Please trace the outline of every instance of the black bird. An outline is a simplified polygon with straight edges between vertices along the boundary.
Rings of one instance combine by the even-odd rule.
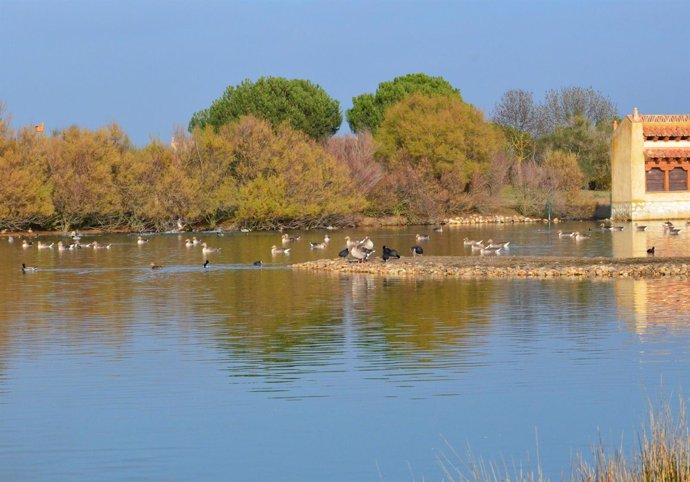
[[[203,268],[207,268],[208,264],[209,264],[209,260],[207,259],[206,259],[203,265]]]
[[[410,249],[413,255],[414,256],[423,254],[423,249],[421,246],[417,245],[414,246],[410,248]]]
[[[338,255],[340,257],[344,258],[348,256],[349,254],[349,249],[347,248],[345,248],[339,252]]]
[[[263,264],[261,260],[260,260],[253,262],[253,266],[259,266],[259,268]]]
[[[382,258],[385,263],[389,258],[393,258],[400,259],[400,255],[398,254],[397,250],[389,248],[384,245],[383,248],[383,254]]]
[[[646,250],[647,254],[649,254],[654,255],[655,253],[655,248],[653,245],[652,247]]]

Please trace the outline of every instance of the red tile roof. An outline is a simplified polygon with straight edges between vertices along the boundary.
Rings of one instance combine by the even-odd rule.
[[[656,148],[652,149],[645,149],[644,152],[645,157],[649,159],[658,158],[690,158],[690,148]]]
[[[690,124],[686,126],[678,125],[643,125],[643,135],[646,137],[690,137]]]

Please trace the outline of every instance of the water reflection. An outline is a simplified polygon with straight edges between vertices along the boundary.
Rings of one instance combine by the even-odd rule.
[[[101,241],[114,243],[109,251],[66,253],[20,249],[0,243],[0,446],[0,479],[97,479],[106,472],[114,479],[222,479],[232,472],[238,480],[358,480],[376,477],[375,459],[388,480],[408,479],[406,460],[412,460],[416,472],[436,481],[436,463],[429,453],[441,433],[459,447],[466,443],[488,456],[521,454],[538,428],[542,438],[542,461],[555,480],[574,449],[586,450],[601,425],[615,436],[637,427],[638,415],[646,409],[641,387],[656,387],[660,377],[672,388],[688,383],[690,328],[687,316],[690,285],[681,280],[467,280],[417,279],[293,271],[267,257],[277,233],[253,233],[247,236],[201,237],[222,250],[209,256],[210,268],[204,270],[201,250],[185,247],[183,236],[153,236],[148,244],[138,247],[131,236],[103,236]],[[425,250],[442,254],[472,255],[462,245],[462,237],[514,239],[510,253],[606,255],[637,252],[651,237],[636,245],[638,233],[596,232],[588,244],[559,239],[551,229],[543,226],[448,228],[425,243]],[[378,242],[401,248],[414,243],[415,228],[366,231]],[[289,257],[292,262],[338,253],[336,235],[325,253],[309,250],[307,237],[322,235],[306,232]],[[21,274],[19,263],[40,265],[37,273]],[[680,238],[668,241],[667,252],[683,243]],[[147,266],[154,261],[165,268],[154,272]],[[252,262],[263,257],[267,264],[257,269]],[[272,453],[269,465],[259,454]],[[353,237],[363,237],[364,231],[351,231]]]

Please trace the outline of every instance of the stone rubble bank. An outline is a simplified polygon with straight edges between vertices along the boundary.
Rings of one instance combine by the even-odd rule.
[[[607,279],[626,278],[641,279],[674,278],[687,279],[690,275],[690,258],[632,258],[620,259],[597,257],[590,258],[494,256],[488,257],[452,256],[444,257],[406,257],[390,260],[385,264],[380,258],[364,263],[360,263],[339,258],[316,260],[292,265],[292,269],[347,273],[361,273],[388,276],[478,278],[552,279],[557,278],[584,279]]]

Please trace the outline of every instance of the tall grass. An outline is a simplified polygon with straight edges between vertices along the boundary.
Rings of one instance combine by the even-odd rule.
[[[572,464],[569,478],[570,482],[690,482],[690,434],[685,403],[681,398],[676,416],[669,403],[665,402],[657,409],[650,407],[647,426],[643,427],[633,451],[627,456],[622,446],[611,453],[600,440],[593,448],[589,459],[582,454],[577,456]],[[521,465],[509,467],[506,463],[487,462],[470,454],[461,457],[449,444],[450,453],[439,455],[438,460],[444,474],[444,482],[546,482],[550,479],[545,477],[538,461],[536,470],[525,469]]]

